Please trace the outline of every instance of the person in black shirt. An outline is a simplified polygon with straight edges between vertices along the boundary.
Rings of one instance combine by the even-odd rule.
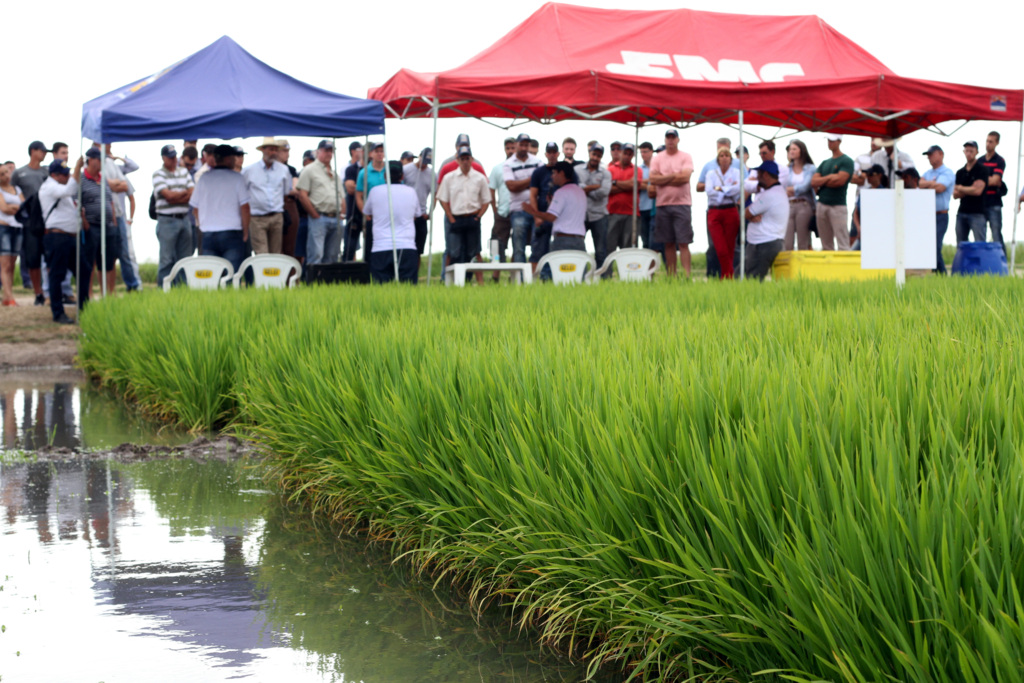
[[[362,145],[354,140],[349,146],[350,156],[350,163],[346,168],[344,175],[344,183],[346,194],[346,229],[342,259],[343,262],[355,260],[355,254],[359,247],[359,238],[363,225],[363,217],[357,205],[355,198],[356,180],[361,169],[364,151]]]
[[[547,164],[536,168],[531,176],[530,189],[530,197],[532,205],[537,207],[540,212],[546,212],[552,195],[555,189],[551,176],[553,168],[558,161],[560,149],[556,142],[548,142],[545,153]],[[537,263],[550,249],[552,224],[535,217],[535,226],[531,243],[531,251],[530,262],[535,273]]]
[[[986,139],[986,154],[978,162],[990,171],[984,195],[986,220],[992,231],[992,241],[1000,244],[1005,252],[1006,250],[1002,234],[1002,197],[1005,192],[1003,180],[1006,164],[1004,159],[996,152],[996,148],[1000,141],[1000,134],[995,131],[989,133]]]
[[[953,197],[960,200],[955,227],[957,244],[967,240],[969,234],[973,233],[974,241],[985,242],[986,220],[984,192],[990,175],[988,169],[978,161],[978,146],[976,141],[969,141],[964,144],[964,153],[967,164],[956,173]]]

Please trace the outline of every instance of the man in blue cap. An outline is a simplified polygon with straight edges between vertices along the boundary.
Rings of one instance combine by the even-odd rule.
[[[155,209],[157,216],[156,232],[160,246],[157,282],[158,287],[162,287],[164,278],[168,276],[175,263],[182,259],[191,255],[194,249],[192,225],[188,215],[190,213],[189,204],[194,187],[194,181],[186,169],[178,165],[177,151],[173,144],[167,144],[161,150],[163,165],[152,174],[153,192],[156,198]]]
[[[80,157],[72,173],[65,160],[55,159],[49,166],[49,176],[39,189],[38,196],[45,226],[43,245],[48,266],[48,289],[50,296],[50,305],[54,323],[69,324],[73,322],[65,313],[63,306],[62,282],[67,274],[75,269],[76,242],[79,238],[79,209],[75,203],[84,160]],[[79,307],[84,306],[87,299],[92,267],[88,249],[83,246],[78,253],[79,281]],[[89,225],[82,225],[87,230]]]
[[[759,189],[755,200],[746,209],[747,228],[746,233],[746,248],[744,270],[747,276],[755,276],[762,281],[768,273],[778,253],[783,249],[786,230],[789,218],[789,198],[779,181],[780,170],[775,161],[766,160],[756,169]]]

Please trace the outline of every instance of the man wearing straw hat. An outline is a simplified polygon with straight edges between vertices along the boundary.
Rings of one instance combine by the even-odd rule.
[[[244,168],[242,174],[245,180],[250,199],[251,218],[249,231],[253,252],[257,254],[281,254],[284,225],[284,205],[286,196],[292,191],[292,178],[287,166],[278,160],[280,146],[274,137],[265,137],[262,143],[256,149],[262,153],[262,159]]]

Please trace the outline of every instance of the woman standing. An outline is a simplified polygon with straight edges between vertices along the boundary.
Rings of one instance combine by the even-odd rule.
[[[810,223],[815,214],[815,197],[810,183],[816,169],[804,143],[799,140],[793,140],[787,148],[788,165],[790,170],[785,187],[790,203],[789,220],[784,240],[784,249],[791,252],[794,247],[794,236],[798,250],[811,250]]]
[[[738,168],[733,168],[730,151],[723,147],[718,150],[717,161],[719,166],[707,173],[706,184],[709,205],[708,212],[708,227],[711,238],[721,269],[720,279],[732,279],[735,247],[740,226],[740,222],[737,203],[740,192],[740,176]]]
[[[23,231],[21,224],[14,218],[24,198],[20,190],[11,184],[12,170],[9,166],[3,164],[0,168],[0,285],[2,285],[2,301],[0,305],[7,306],[17,306],[13,294],[14,266],[22,247]]]

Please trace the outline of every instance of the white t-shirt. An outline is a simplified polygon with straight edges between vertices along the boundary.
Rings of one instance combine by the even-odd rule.
[[[556,216],[552,229],[554,233],[585,237],[586,233],[585,224],[587,208],[587,196],[584,190],[576,183],[567,183],[555,191],[548,207],[547,212]]]
[[[394,248],[399,250],[406,249],[416,249],[414,220],[416,216],[423,215],[415,188],[402,184],[391,184],[391,210],[395,219],[394,240]],[[363,215],[373,219],[373,253],[392,250],[392,235],[388,199],[388,185],[378,185],[371,189],[364,203]]]
[[[760,191],[757,200],[748,207],[754,216],[761,216],[761,222],[747,222],[746,241],[751,244],[759,244],[784,239],[789,217],[789,198],[781,184],[777,183],[769,189]]]
[[[227,168],[214,168],[203,175],[194,190],[189,203],[191,207],[198,209],[198,222],[202,232],[207,233],[234,230],[242,230],[240,207],[249,203],[250,199],[246,181],[242,174]]]
[[[516,181],[531,178],[534,170],[543,163],[536,156],[528,153],[527,160],[519,160],[516,155],[510,157],[502,164],[503,181]],[[510,211],[521,211],[522,204],[530,198],[529,186],[524,190],[517,192],[510,192]]]

